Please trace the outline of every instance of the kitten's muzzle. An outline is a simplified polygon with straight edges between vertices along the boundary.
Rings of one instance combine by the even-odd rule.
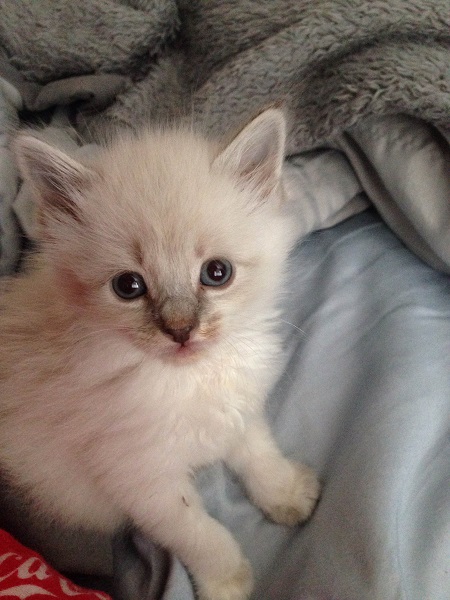
[[[163,333],[170,336],[175,343],[184,344],[189,340],[191,333],[199,324],[198,315],[199,306],[196,299],[188,297],[168,297],[160,306],[158,312],[156,321],[158,326]]]

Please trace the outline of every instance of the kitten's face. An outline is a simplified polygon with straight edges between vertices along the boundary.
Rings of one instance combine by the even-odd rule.
[[[214,345],[234,345],[236,340],[272,308],[283,264],[291,242],[290,229],[281,213],[279,177],[284,132],[279,114],[274,110],[264,113],[242,131],[228,147],[219,154],[204,140],[182,132],[149,134],[138,140],[123,140],[101,154],[88,171],[80,166],[81,179],[74,184],[75,173],[71,175],[72,191],[62,197],[61,184],[52,182],[54,199],[50,198],[48,188],[43,212],[44,250],[55,265],[59,284],[66,302],[96,329],[115,331],[149,354],[170,361],[190,361],[211,351]],[[263,151],[253,149],[258,142]],[[52,162],[52,172],[59,169]]]

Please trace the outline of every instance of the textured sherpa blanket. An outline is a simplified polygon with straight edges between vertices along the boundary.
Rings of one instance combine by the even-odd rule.
[[[107,114],[132,126],[142,119],[155,118],[166,119],[169,107],[175,115],[184,109],[213,133],[224,133],[250,118],[264,106],[282,100],[291,114],[291,127],[288,153],[294,153],[326,143],[367,116],[405,112],[436,124],[448,125],[450,105],[450,14],[448,0],[262,0],[207,0],[178,0],[182,23],[180,52],[167,58],[139,84],[121,96]],[[174,80],[179,88],[176,95]]]

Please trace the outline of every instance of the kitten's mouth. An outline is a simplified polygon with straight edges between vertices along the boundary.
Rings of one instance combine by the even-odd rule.
[[[167,348],[167,351],[164,356],[170,360],[181,361],[193,360],[201,355],[205,347],[205,342],[187,340],[189,341],[181,344],[177,343],[173,343],[170,347]]]

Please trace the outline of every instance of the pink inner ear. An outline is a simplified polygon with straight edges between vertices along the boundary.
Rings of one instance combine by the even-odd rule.
[[[49,188],[43,192],[43,200],[41,218],[45,222],[46,213],[50,213],[59,212],[67,215],[81,223],[82,221],[78,208],[74,201],[68,195],[56,189]]]
[[[240,177],[251,184],[255,188],[257,189],[262,197],[266,197],[272,193],[278,182],[278,174],[273,167],[273,163],[266,161],[252,165],[248,165],[246,169],[241,172]]]
[[[35,137],[27,135],[17,137],[16,150],[18,159],[24,178],[33,188],[41,201],[41,212],[43,220],[48,215],[52,214],[63,213],[79,222],[81,213],[78,201],[80,193],[87,188],[98,174],[75,160],[60,150]]]
[[[276,109],[268,109],[253,120],[238,134],[218,157],[219,163],[237,176],[245,186],[251,185],[260,196],[264,198],[271,194],[277,186],[281,173],[282,164],[284,156],[285,139],[286,135],[284,117],[282,112]]]

